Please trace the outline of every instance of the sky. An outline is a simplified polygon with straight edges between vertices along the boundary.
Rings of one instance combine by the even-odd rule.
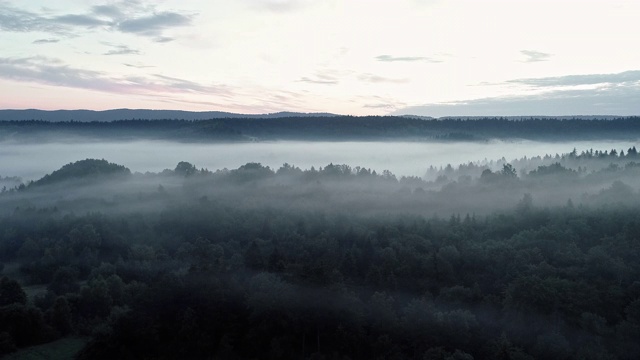
[[[0,109],[84,109],[101,110],[117,108],[173,109],[197,111],[224,111],[253,114],[287,111],[364,115],[409,114],[428,116],[551,115],[640,115],[640,28],[636,19],[640,13],[640,1],[596,0],[217,0],[100,1],[92,0],[31,1],[0,0]]]

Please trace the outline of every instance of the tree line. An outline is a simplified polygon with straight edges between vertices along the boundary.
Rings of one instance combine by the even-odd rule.
[[[0,139],[20,139],[25,138],[54,140],[70,136],[76,136],[106,139],[129,139],[136,138],[199,141],[307,140],[380,140],[401,139],[451,141],[481,141],[497,138],[501,139],[510,138],[545,140],[636,139],[640,133],[640,117],[623,117],[610,120],[574,118],[531,118],[515,119],[494,117],[474,119],[455,118],[437,119],[426,119],[398,116],[318,116],[293,117],[259,119],[255,118],[228,118],[204,120],[188,120],[172,119],[156,120],[134,119],[90,122],[72,121],[51,122],[38,120],[10,121],[0,121]]]

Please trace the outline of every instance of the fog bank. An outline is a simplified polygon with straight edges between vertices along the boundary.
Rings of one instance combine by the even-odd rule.
[[[258,162],[275,169],[287,162],[304,169],[325,166],[330,163],[366,167],[376,171],[389,170],[398,176],[423,176],[431,164],[436,167],[504,158],[508,161],[518,158],[568,153],[575,147],[578,151],[592,149],[626,149],[636,144],[629,141],[574,141],[559,143],[528,141],[452,142],[304,142],[292,141],[241,143],[220,143],[212,144],[159,141],[133,141],[129,142],[76,142],[30,143],[0,142],[0,176],[20,176],[26,181],[37,179],[59,168],[65,164],[85,158],[106,159],[139,172],[158,172],[168,168],[172,169],[179,161],[188,161],[200,168],[214,169],[235,168],[249,162]]]

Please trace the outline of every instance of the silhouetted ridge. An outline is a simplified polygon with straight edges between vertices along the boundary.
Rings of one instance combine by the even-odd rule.
[[[566,119],[556,118],[531,118],[519,120],[511,120],[507,118],[484,118],[477,120],[454,119],[436,120],[391,116],[284,116],[269,118],[253,118],[243,117],[200,120],[159,120],[73,121],[50,122],[46,121],[0,121],[0,140],[20,140],[25,137],[41,140],[71,137],[89,137],[93,139],[155,139],[185,141],[222,141],[323,140],[376,140],[405,139],[427,141],[483,141],[491,139],[521,139],[555,141],[569,140],[616,139],[637,139],[640,135],[640,117],[627,117],[610,120],[588,120],[577,118]]]
[[[168,120],[172,119],[191,120],[195,121],[202,120],[228,118],[247,118],[258,119],[296,117],[325,117],[336,116],[335,114],[325,113],[314,113],[282,112],[263,114],[244,114],[216,111],[193,111],[171,110],[133,109],[114,109],[101,111],[87,110],[55,110],[51,111],[34,109],[16,110],[9,109],[5,110],[0,110],[0,121],[19,120],[41,120],[53,122],[62,122],[66,121],[83,122],[98,122],[139,119],[152,120]]]

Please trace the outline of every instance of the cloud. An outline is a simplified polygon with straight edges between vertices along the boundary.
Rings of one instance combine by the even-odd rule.
[[[39,39],[32,42],[34,44],[42,44],[57,43],[61,40],[57,39],[49,38],[51,39]]]
[[[501,84],[511,84],[524,85],[536,92],[530,95],[499,97],[408,107],[397,111],[393,114],[407,114],[428,115],[437,117],[448,116],[531,116],[542,115],[546,116],[567,115],[640,115],[640,103],[636,100],[640,98],[640,70],[631,70],[623,72],[608,74],[588,74],[538,78],[528,78],[511,80]]]
[[[14,32],[43,32],[65,36],[77,36],[78,29],[92,29],[100,27],[125,33],[149,37],[159,42],[166,42],[174,39],[165,35],[164,32],[173,28],[191,25],[194,14],[189,15],[167,11],[157,11],[155,5],[144,5],[138,1],[128,1],[107,5],[100,5],[89,8],[85,13],[75,14],[63,14],[52,16],[44,12],[40,14],[19,9],[0,2],[0,30]]]
[[[522,50],[519,52],[527,58],[522,62],[535,62],[548,61],[552,54],[537,51],[531,50]]]
[[[323,70],[315,73],[315,76],[311,78],[309,77],[303,77],[298,80],[299,82],[303,82],[315,84],[328,85],[333,85],[339,83],[339,78],[337,72],[330,70]]]
[[[191,17],[172,12],[163,12],[147,16],[129,19],[123,21],[117,24],[117,29],[126,33],[131,33],[148,36],[157,37],[161,35],[163,30],[174,27],[191,25]]]
[[[325,85],[332,85],[339,84],[342,77],[351,77],[355,75],[350,71],[322,70],[317,72],[312,76],[302,77],[297,81],[314,84]],[[380,83],[388,83],[397,84],[409,82],[409,79],[403,78],[399,79],[395,78],[389,78],[367,73],[356,75],[356,78],[360,81],[377,84]]]
[[[312,3],[312,0],[244,0],[247,2],[253,7],[259,9],[264,9],[269,10],[275,12],[288,12],[300,9]]]
[[[208,85],[203,85],[195,82],[159,74],[154,74],[154,79],[159,79],[161,83],[170,84],[172,89],[177,90],[181,90],[186,92],[199,93],[210,93],[213,91],[217,92],[223,88],[213,88]],[[143,83],[148,80],[144,79]]]
[[[548,116],[571,115],[640,115],[640,104],[637,100],[640,96],[640,85],[635,85],[606,87],[593,89],[554,91],[541,94],[524,96],[488,98],[446,103],[407,107],[393,112],[394,115],[409,114],[422,115],[438,117],[449,116]]]
[[[174,40],[174,38],[163,36],[156,36],[154,39],[155,42],[162,43],[170,42]]]
[[[91,8],[91,12],[96,15],[103,16],[105,16],[113,19],[122,18],[125,16],[118,6],[114,5],[98,5]]]
[[[386,110],[387,112],[399,109],[406,107],[407,104],[396,99],[387,97],[379,96],[359,96],[353,101],[359,103],[364,103],[363,108],[367,109],[382,110]]]
[[[398,107],[394,104],[388,103],[376,103],[372,104],[366,104],[362,107],[366,108],[375,109],[381,109],[394,110]]]
[[[0,2],[0,30],[11,32],[46,32],[60,35],[69,34],[65,27],[60,25],[34,13],[9,6],[3,2]]]
[[[68,14],[54,17],[48,20],[55,23],[76,26],[91,28],[110,24],[110,22],[105,20],[100,19],[89,15]]]
[[[105,45],[107,45],[113,48],[102,55],[138,55],[142,53],[139,50],[135,49],[133,49],[125,45],[116,45],[105,43]]]
[[[377,75],[369,74],[362,74],[357,77],[361,81],[373,83],[392,83],[397,84],[410,82],[408,81],[410,80],[405,78],[399,79],[382,77]]]
[[[92,90],[120,94],[156,95],[161,94],[181,94],[187,92],[226,97],[231,96],[232,92],[229,87],[221,85],[207,85],[176,78],[159,75],[131,77],[112,77],[102,72],[76,68],[67,65],[57,59],[42,57],[30,57],[28,58],[0,58],[0,78],[14,81],[35,83],[47,85]]]
[[[95,91],[123,95],[145,97],[150,100],[176,104],[186,104],[206,106],[240,112],[270,112],[276,112],[285,109],[293,111],[310,111],[307,101],[308,95],[303,92],[299,93],[272,89],[254,89],[236,88],[221,84],[206,84],[160,74],[133,76],[113,76],[108,73],[72,67],[58,59],[39,56],[24,58],[12,58],[0,57],[0,78],[12,81]],[[197,94],[198,96],[185,96],[190,94]]]
[[[317,84],[330,85],[337,84],[340,82],[337,80],[330,80],[316,79],[312,79],[308,77],[303,77],[298,80],[300,82],[304,82],[308,83]]]
[[[427,57],[408,56],[402,57],[397,57],[390,55],[384,54],[386,55],[380,55],[375,57],[378,61],[385,62],[421,62],[438,63],[443,62],[440,60]]]
[[[520,84],[524,85],[540,87],[572,86],[606,84],[622,84],[636,82],[640,81],[640,70],[632,70],[619,73],[607,74],[597,74],[573,75],[554,77],[517,79],[508,81],[508,83]]]
[[[140,64],[123,63],[125,64],[122,64],[128,67],[136,68],[140,69],[147,68],[154,68],[155,66]]]
[[[0,58],[0,77],[6,79],[20,81],[25,81],[53,85],[90,89],[98,89],[104,85],[101,81],[102,74],[94,71],[71,68],[62,64],[59,60],[42,57],[32,57],[30,58]],[[95,79],[95,83],[91,82]]]

